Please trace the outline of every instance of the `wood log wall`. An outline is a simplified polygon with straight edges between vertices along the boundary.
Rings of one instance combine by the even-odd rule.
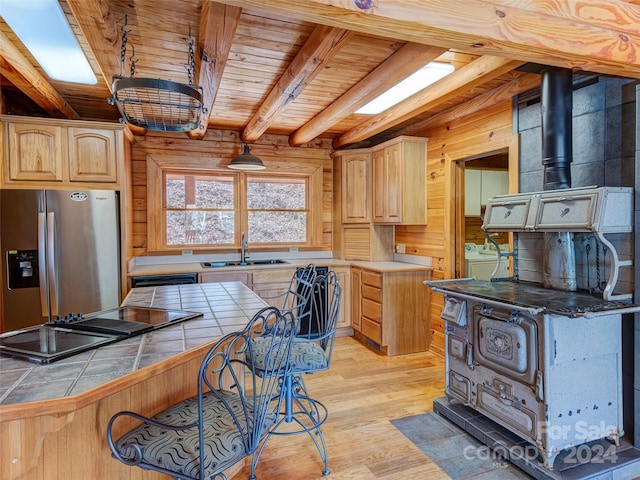
[[[134,256],[147,256],[147,169],[146,160],[148,155],[159,156],[163,155],[180,156],[187,158],[212,158],[212,164],[228,162],[233,157],[241,153],[241,143],[238,132],[221,130],[208,130],[203,140],[192,140],[181,134],[148,133],[147,135],[134,137],[131,158],[131,183],[132,187],[129,217],[131,222],[132,233],[131,240],[132,249],[130,253]],[[318,162],[323,167],[322,245],[321,250],[332,250],[332,163],[330,142],[326,140],[319,140],[306,144],[302,147],[289,147],[287,136],[271,135],[264,135],[258,142],[251,144],[251,153],[263,159],[268,166],[269,159],[285,160],[291,164],[291,170],[295,171],[296,163]]]
[[[395,231],[395,242],[405,244],[407,253],[431,257],[434,269],[432,277],[435,280],[455,277],[455,219],[454,215],[455,195],[459,197],[464,192],[456,192],[454,185],[455,165],[456,161],[508,148],[515,149],[517,159],[517,136],[513,135],[511,101],[507,100],[475,113],[415,134],[429,138],[427,170],[428,182],[427,194],[428,220],[427,226],[396,226]],[[443,304],[442,294],[433,294],[431,300],[431,317],[432,337],[431,350],[442,353],[444,348],[444,327],[440,314]],[[513,189],[517,184],[517,171],[510,170],[510,182]]]

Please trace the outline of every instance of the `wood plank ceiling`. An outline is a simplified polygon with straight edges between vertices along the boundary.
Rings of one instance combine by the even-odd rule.
[[[120,71],[121,27],[127,17],[128,45],[135,48],[135,77],[161,78],[187,84],[188,39],[197,41],[195,84],[202,85],[205,108],[200,129],[188,133],[191,138],[202,138],[208,128],[238,130],[247,142],[254,142],[266,132],[288,135],[290,145],[302,145],[318,137],[332,137],[334,147],[360,146],[402,134],[412,134],[539,85],[539,75],[518,68],[531,63],[571,68],[578,72],[640,78],[640,0],[585,2],[574,0],[544,0],[533,2],[510,0],[462,0],[436,1],[397,0],[237,0],[59,0],[99,80],[95,86],[74,84],[50,80],[4,21],[0,21],[0,75],[4,113],[28,114],[77,119],[115,121],[120,117],[116,107],[107,104],[113,75],[129,75],[129,57]],[[354,114],[358,108],[431,60],[453,63],[456,70],[450,76],[378,115]]]

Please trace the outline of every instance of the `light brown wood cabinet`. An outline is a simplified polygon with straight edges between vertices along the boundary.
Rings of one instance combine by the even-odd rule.
[[[355,337],[381,353],[388,355],[394,355],[412,353],[428,350],[430,343],[429,296],[422,282],[430,277],[430,272],[425,270],[380,272],[352,266],[352,326],[356,332]]]
[[[401,136],[372,148],[373,168],[373,206],[372,219],[374,223],[414,225],[426,225],[427,221],[427,180],[426,176],[427,160],[427,138]]]
[[[349,260],[380,261],[391,260],[393,256],[393,227],[384,225],[362,224],[350,224],[342,227],[342,231],[344,244],[343,249],[343,260]]]
[[[74,182],[101,182],[114,183],[118,181],[117,171],[118,161],[117,130],[101,130],[90,128],[81,128],[69,127],[68,132],[69,162],[69,181]]]
[[[371,198],[372,194],[371,171],[371,153],[367,148],[345,152],[341,155],[342,159],[342,224],[357,223],[371,223]]]
[[[3,134],[3,186],[46,186],[54,182],[57,186],[76,186],[104,188],[118,187],[123,170],[124,148],[123,126],[118,124],[43,119],[38,118],[2,116]]]

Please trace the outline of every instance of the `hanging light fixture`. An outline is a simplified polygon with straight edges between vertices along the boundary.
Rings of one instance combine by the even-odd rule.
[[[233,158],[227,167],[231,169],[240,170],[261,170],[266,168],[261,159],[251,154],[249,146],[246,142],[243,145],[243,153]]]

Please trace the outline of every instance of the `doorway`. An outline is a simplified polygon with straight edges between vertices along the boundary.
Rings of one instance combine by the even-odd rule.
[[[508,147],[497,151],[484,153],[455,161],[455,173],[456,204],[454,208],[455,226],[455,278],[463,278],[473,276],[482,279],[490,279],[495,266],[496,257],[495,246],[487,240],[482,229],[487,200],[497,195],[512,193],[517,188],[512,179],[517,177],[517,172],[510,172],[513,159],[513,154]],[[509,233],[495,233],[491,236],[498,244],[508,248],[511,240]],[[507,276],[509,267],[506,263],[499,276]]]

